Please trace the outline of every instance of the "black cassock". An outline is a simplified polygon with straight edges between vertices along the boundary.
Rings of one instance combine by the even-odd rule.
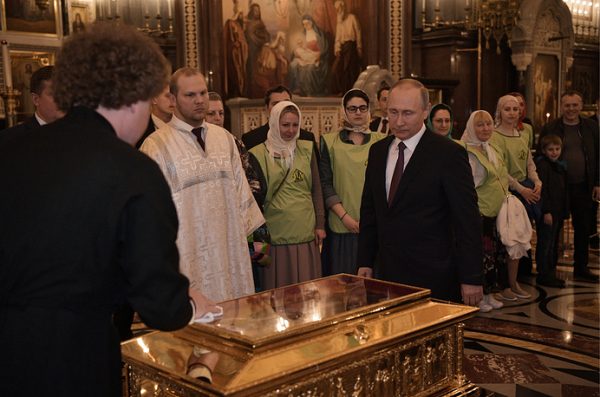
[[[57,122],[21,133],[0,133],[0,300],[0,396],[120,396],[120,352],[119,339],[111,318],[115,307],[127,301],[150,327],[171,330],[185,326],[191,317],[187,279],[178,272],[178,253],[175,243],[178,224],[169,189],[158,167],[152,160],[120,140],[107,120],[93,110],[77,107]]]

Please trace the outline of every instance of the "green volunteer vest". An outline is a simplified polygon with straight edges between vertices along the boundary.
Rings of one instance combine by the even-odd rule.
[[[529,153],[529,148],[531,147],[530,134],[528,133],[522,133],[518,136],[506,136],[495,130],[490,140],[490,144],[499,150],[510,175],[518,181],[522,181],[527,178],[527,160]]]
[[[375,132],[371,132],[369,141],[362,145],[354,145],[342,142],[339,133],[325,134],[322,137],[322,142],[326,145],[330,158],[330,162],[333,175],[333,183],[334,189],[341,201],[347,213],[354,219],[359,220],[360,216],[360,211],[361,199],[364,182],[369,150],[374,143],[385,138],[386,135]],[[329,211],[328,219],[331,230],[336,233],[350,233],[344,226],[342,222],[333,211]]]
[[[533,127],[529,124],[525,123],[523,123],[523,131],[520,133],[527,136],[526,137],[530,146],[529,147],[529,148],[533,147],[530,145],[533,145],[534,137]]]
[[[478,199],[478,206],[481,214],[488,217],[496,217],[498,214],[508,190],[508,180],[506,167],[501,163],[497,168],[487,157],[487,156],[473,146],[467,145],[467,151],[473,154],[486,170],[487,175],[482,185],[476,188]],[[498,161],[502,162],[501,156],[496,149]]]
[[[253,147],[250,151],[257,159],[267,183],[267,192],[264,205],[264,214],[273,245],[294,244],[304,243],[314,240],[315,236],[314,232],[316,223],[311,191],[312,185],[311,161],[313,152],[313,141],[298,140],[292,166],[288,173],[285,167],[283,160],[271,157],[264,144]],[[279,189],[274,196],[275,189]]]

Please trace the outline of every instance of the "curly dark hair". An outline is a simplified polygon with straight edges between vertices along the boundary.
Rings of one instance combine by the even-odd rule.
[[[148,37],[127,26],[104,23],[96,23],[87,31],[74,35],[66,40],[57,58],[53,80],[54,98],[59,108],[66,111],[73,106],[78,105],[95,109],[100,106],[110,109],[116,109],[149,99],[158,95],[167,83],[171,68],[157,45]]]

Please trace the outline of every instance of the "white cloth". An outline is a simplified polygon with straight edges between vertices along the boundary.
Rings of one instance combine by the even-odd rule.
[[[47,123],[46,121],[42,119],[36,111],[34,114],[35,117],[40,126],[46,125]]]
[[[515,196],[509,194],[504,201],[496,220],[497,229],[503,244],[506,248],[511,259],[518,259],[527,255],[527,251],[531,248],[532,227],[525,208],[519,199]]]
[[[254,292],[253,278],[247,242],[247,236],[264,223],[264,219],[252,195],[242,167],[240,157],[232,136],[223,128],[204,122],[202,126],[206,151],[201,150],[196,138],[191,132],[192,126],[174,116],[167,127],[154,132],[144,141],[141,150],[156,161],[163,172],[171,189],[179,220],[179,229],[177,243],[180,256],[180,271],[190,279],[191,285],[212,300],[219,301],[236,298]]]
[[[301,120],[301,112],[297,105],[289,101],[283,101],[277,103],[272,109],[269,118],[269,129],[267,135],[266,146],[270,155],[274,157],[283,158],[288,168],[290,168],[293,163],[297,140],[300,134]],[[289,106],[294,107],[298,113],[298,129],[294,139],[286,141],[281,137],[279,125],[282,111]]]
[[[403,141],[406,146],[404,150],[404,166],[403,170],[405,169],[411,158],[426,129],[424,123],[420,131],[409,139],[402,141],[396,137],[390,145],[388,153],[386,168],[386,197],[389,197],[389,191],[394,171],[399,154],[398,147],[399,143]]]

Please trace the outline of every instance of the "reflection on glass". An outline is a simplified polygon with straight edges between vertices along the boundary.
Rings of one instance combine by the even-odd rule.
[[[201,327],[212,327],[251,339],[264,339],[325,320],[332,320],[347,316],[368,306],[384,302],[396,302],[401,298],[424,290],[413,287],[387,283],[380,281],[343,274],[285,287],[222,303],[224,314],[221,319]]]

